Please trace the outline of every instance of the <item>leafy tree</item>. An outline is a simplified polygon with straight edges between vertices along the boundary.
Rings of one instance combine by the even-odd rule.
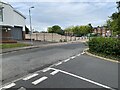
[[[51,27],[47,27],[49,28],[47,29],[49,33],[55,33],[60,34],[64,34],[64,32],[61,28],[60,26],[56,25],[55,25]]]
[[[65,28],[65,31],[70,32],[71,32],[76,36],[82,36],[87,35],[87,34],[92,32],[92,25],[90,23],[89,25],[75,26],[71,26],[67,28]]]

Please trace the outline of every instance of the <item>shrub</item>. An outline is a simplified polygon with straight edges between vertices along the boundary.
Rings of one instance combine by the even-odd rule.
[[[59,42],[62,42],[62,39],[60,39]]]
[[[67,40],[65,39],[62,41],[67,42]]]
[[[88,43],[89,47],[89,49],[91,52],[100,53],[101,54],[115,56],[116,58],[116,56],[120,58],[120,40],[116,38],[107,38],[101,37],[97,37],[95,38],[91,38]]]

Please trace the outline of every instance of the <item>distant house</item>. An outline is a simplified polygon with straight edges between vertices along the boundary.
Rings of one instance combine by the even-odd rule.
[[[100,35],[104,37],[109,36],[111,36],[112,33],[111,30],[107,29],[109,28],[103,27],[95,27],[93,31],[93,33]]]
[[[26,17],[16,10],[9,4],[8,3],[0,2],[0,28],[2,29],[0,29],[2,33],[2,35],[0,35],[0,38],[3,40],[22,40],[24,35],[23,36],[23,31],[25,31],[25,21]]]

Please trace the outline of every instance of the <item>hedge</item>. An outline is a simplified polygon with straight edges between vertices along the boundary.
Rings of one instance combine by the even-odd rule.
[[[89,51],[92,52],[93,52],[106,55],[110,56],[114,56],[115,57],[120,58],[120,39],[109,37],[111,38],[101,37],[97,37],[95,38],[91,38],[88,43],[89,47]]]

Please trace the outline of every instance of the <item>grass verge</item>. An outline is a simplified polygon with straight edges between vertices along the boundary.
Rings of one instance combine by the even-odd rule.
[[[10,44],[0,44],[0,49],[4,49],[13,48],[21,47],[30,46],[30,44],[17,43],[12,44],[14,43]]]

